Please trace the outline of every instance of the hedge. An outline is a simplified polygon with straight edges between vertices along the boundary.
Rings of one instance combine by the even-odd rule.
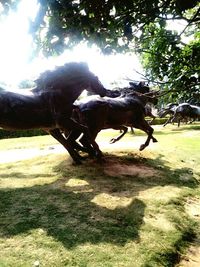
[[[152,125],[161,125],[165,123],[168,119],[169,118],[155,118],[153,122],[152,121]],[[152,120],[152,119],[151,118],[151,120]]]
[[[24,130],[10,131],[2,129],[0,129],[0,139],[12,138],[25,137],[38,136],[43,135],[47,135],[47,132],[44,131],[39,129],[29,130]]]
[[[40,129],[28,130],[9,131],[1,129],[0,130],[0,139],[12,138],[25,137],[38,136],[43,135],[47,135],[47,132],[44,131]],[[161,125],[165,123],[167,119],[168,118],[155,118],[152,124],[155,125]],[[147,118],[147,120],[152,120],[152,118]]]

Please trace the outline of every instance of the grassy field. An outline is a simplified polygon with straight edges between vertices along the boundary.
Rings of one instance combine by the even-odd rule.
[[[178,127],[173,125],[164,127],[155,125],[155,135],[159,143],[153,143],[142,152],[137,150],[147,137],[137,130],[135,135],[127,134],[122,140],[115,144],[108,144],[110,138],[117,135],[116,131],[103,131],[98,138],[98,142],[105,155],[105,163],[99,165],[94,159],[87,159],[81,166],[74,166],[67,153],[63,150],[54,153],[59,146],[52,137],[47,136],[0,140],[0,157],[8,157],[7,163],[0,163],[0,267],[28,267],[32,266],[59,267],[67,266],[92,267],[142,267],[183,266],[180,260],[187,256],[187,249],[192,246],[198,249],[200,236],[200,124]],[[38,148],[38,155],[28,159],[19,160],[20,151],[30,156],[32,148]],[[12,153],[16,159],[9,162],[9,158]],[[47,151],[45,155],[39,153]]]

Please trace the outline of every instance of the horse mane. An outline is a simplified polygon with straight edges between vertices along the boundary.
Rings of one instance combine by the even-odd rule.
[[[57,89],[57,88],[61,89],[67,87],[65,86],[73,85],[77,84],[77,81],[82,82],[86,81],[91,74],[88,67],[87,63],[83,62],[71,62],[63,65],[64,66],[60,66],[54,67],[56,68],[52,70],[48,70],[40,74],[38,78],[35,80],[36,86],[37,87],[33,90],[36,91],[40,91],[50,89]]]
[[[122,94],[121,95],[125,96],[126,95],[131,95],[146,94],[150,93],[150,90],[148,86],[144,86],[140,88],[126,87],[122,88],[118,91]]]

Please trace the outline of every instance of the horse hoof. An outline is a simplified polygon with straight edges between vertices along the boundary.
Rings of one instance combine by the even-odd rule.
[[[145,144],[141,145],[139,150],[141,151],[145,149],[146,146],[144,145]]]
[[[157,139],[153,139],[153,143],[159,142],[157,140]]]
[[[112,144],[116,142],[116,139],[112,138],[114,139],[111,139],[109,143]]]

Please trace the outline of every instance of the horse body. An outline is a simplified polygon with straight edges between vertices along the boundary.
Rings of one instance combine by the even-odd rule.
[[[188,122],[188,120],[193,119],[193,120],[198,119],[200,118],[200,107],[186,103],[177,104],[173,103],[171,103],[169,104],[159,112],[159,115],[161,118],[169,114],[170,116],[163,126],[164,126],[170,122],[174,122],[176,121],[178,122],[178,126],[180,126],[180,122],[183,121]]]
[[[69,131],[73,129],[78,130],[88,136],[88,131],[86,127],[78,123],[71,119],[72,110],[74,106],[73,103],[78,97],[84,89],[92,91],[102,96],[106,95],[107,91],[94,74],[90,72],[86,64],[82,63],[77,63],[71,62],[59,67],[52,71],[48,71],[40,75],[39,79],[37,81],[37,86],[26,94],[21,94],[3,90],[0,93],[0,125],[3,129],[14,130],[18,129],[19,130],[39,128],[43,129],[49,133],[61,143],[66,148],[73,159],[76,163],[80,163],[80,156],[73,148],[68,140],[63,137],[61,130]]]
[[[200,117],[200,107],[193,105],[191,105],[187,103],[184,103],[180,104],[176,107],[173,118],[172,119],[172,123],[174,120],[178,120],[178,126],[180,126],[180,123],[181,119],[194,119],[192,120],[199,119]]]
[[[141,115],[146,112],[145,111],[144,106],[139,103],[137,99],[132,99],[132,97],[123,97],[116,99],[107,99],[106,102],[108,103],[109,111],[104,122],[105,123],[105,127],[103,128],[110,128],[114,127],[114,128],[120,125],[125,125],[129,127],[134,126],[137,122],[141,120]]]
[[[172,119],[174,115],[176,108],[179,105],[175,103],[170,103],[165,106],[167,107],[162,108],[158,113],[159,117],[162,118],[166,116],[166,115],[170,115],[166,122],[165,122],[163,126],[165,126],[170,122],[171,122]]]
[[[153,142],[158,142],[153,136],[153,128],[149,125],[145,119],[145,106],[148,100],[144,95],[138,95],[137,93],[134,93],[118,97],[113,99],[106,97],[100,100],[97,98],[93,98],[85,99],[83,103],[79,102],[78,106],[82,115],[81,123],[85,124],[88,128],[91,136],[94,141],[97,135],[102,129],[106,129],[111,128],[118,130],[123,130],[123,133],[116,138],[111,139],[110,143],[114,143],[122,138],[127,131],[128,130],[128,126],[136,128],[146,132],[148,136],[146,142],[140,146],[140,150],[142,150],[147,146],[152,138]],[[76,131],[72,131],[68,137],[77,149],[82,149],[74,141],[80,136],[80,132]],[[84,134],[80,141],[83,146],[83,151],[86,151],[92,154],[92,150],[91,150],[86,136]],[[96,150],[100,150],[98,155],[100,158],[102,154],[97,143],[96,146]],[[151,97],[149,101],[154,101]],[[77,115],[75,119],[79,119]]]
[[[0,94],[0,127],[9,130],[13,130],[41,128],[50,128],[55,127],[55,120],[53,120],[52,112],[49,112],[51,109],[48,102],[44,101],[41,96],[35,95],[25,95],[13,93],[13,92],[6,91]]]
[[[144,113],[144,109],[142,105],[136,100],[133,100],[129,97],[118,97],[114,99],[106,97],[102,99],[97,98],[93,96],[93,99],[85,99],[86,103],[80,102],[78,102],[78,106],[80,110],[83,114],[87,121],[87,125],[93,123],[93,119],[89,119],[95,114],[96,119],[99,119],[96,121],[101,121],[100,125],[102,125],[100,127],[105,129],[120,126],[118,125],[123,125],[132,126],[132,120],[134,121],[139,119],[141,118],[136,116],[139,114]],[[97,110],[101,115],[101,119],[97,117]],[[100,111],[99,110],[101,110],[101,114]]]

